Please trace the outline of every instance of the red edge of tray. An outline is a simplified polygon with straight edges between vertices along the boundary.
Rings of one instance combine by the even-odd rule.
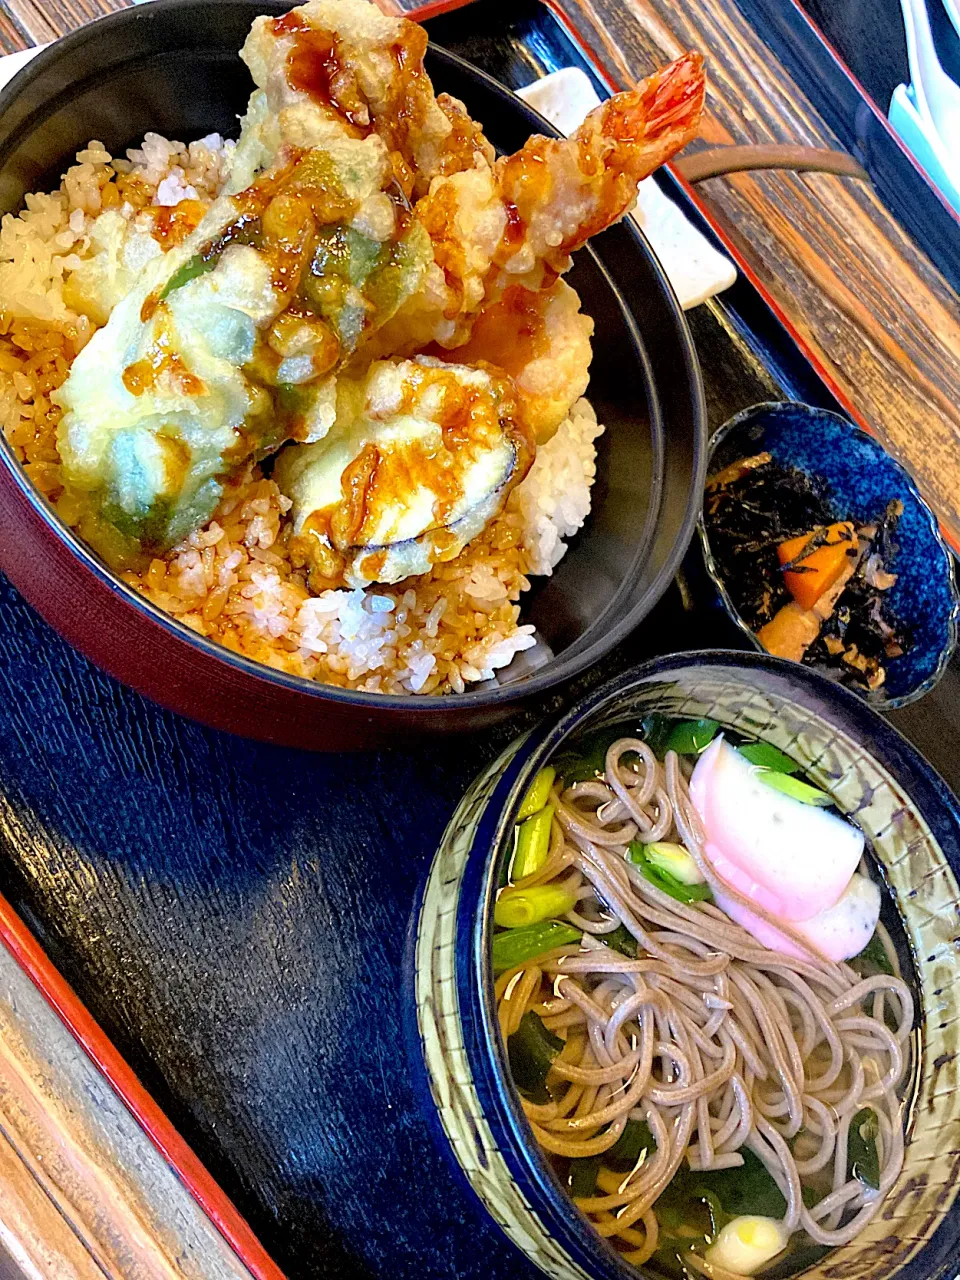
[[[774,313],[827,388],[856,424],[876,439],[878,433],[862,415],[837,382],[832,373],[794,325],[790,318],[734,243],[717,223],[693,185],[686,181],[670,163],[665,166],[709,225],[739,269]],[[598,56],[570,21],[559,0],[541,0],[588,62],[599,79],[614,93],[622,91],[626,85],[617,81],[607,70]],[[814,34],[826,47],[835,61],[839,73],[845,75],[909,157],[920,175],[930,185],[929,180],[872,100],[816,25],[802,9],[798,0],[790,1],[801,12]],[[466,6],[475,0],[432,0],[409,16],[419,22]],[[955,554],[960,555],[960,536],[956,536],[941,523],[941,533]]]
[[[4,897],[0,896],[0,939],[45,998],[125,1104],[148,1137],[242,1263],[257,1280],[285,1280],[284,1274],[272,1261],[242,1216],[142,1085],[136,1075],[41,948],[40,944]]]

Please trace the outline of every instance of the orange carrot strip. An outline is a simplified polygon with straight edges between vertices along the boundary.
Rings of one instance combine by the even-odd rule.
[[[838,580],[851,559],[858,555],[858,545],[854,526],[849,520],[828,526],[826,530],[816,531],[790,539],[778,546],[777,551],[781,566],[792,566],[784,570],[784,582],[791,595],[805,609],[810,609]],[[803,549],[815,541],[813,549],[808,553]]]

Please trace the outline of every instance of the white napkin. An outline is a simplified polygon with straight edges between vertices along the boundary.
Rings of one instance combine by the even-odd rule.
[[[732,261],[716,249],[687,218],[680,208],[665,194],[652,177],[640,182],[638,203],[633,216],[649,240],[673,286],[684,309],[690,309],[733,284],[736,278],[736,269]],[[517,91],[519,96],[553,124],[561,133],[568,134],[575,130],[588,112],[599,104],[600,100],[589,78],[579,68],[567,67],[552,73]]]
[[[0,88],[6,85],[11,78],[34,56],[47,46],[45,44],[8,54],[0,57]]]

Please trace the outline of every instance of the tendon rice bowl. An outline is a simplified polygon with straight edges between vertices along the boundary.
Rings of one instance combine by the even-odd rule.
[[[598,437],[603,431],[587,399],[581,399],[551,440],[541,447],[527,477],[512,493],[505,511],[453,561],[406,585],[309,594],[304,570],[292,566],[281,523],[290,503],[257,466],[207,525],[142,572],[123,574],[128,584],[195,631],[245,655],[290,673],[368,692],[409,693],[462,692],[471,684],[493,678],[518,652],[535,647],[534,627],[520,622],[519,598],[533,575],[549,575],[589,513]],[[74,514],[63,502],[56,428],[62,412],[51,398],[95,328],[86,316],[71,310],[64,296],[64,283],[91,252],[90,229],[98,213],[115,206],[129,219],[146,206],[175,207],[181,200],[214,199],[221,189],[233,143],[213,135],[186,146],[151,133],[123,159],[113,159],[96,140],[80,153],[56,193],[28,195],[24,213],[4,217],[0,234],[0,424],[32,481],[70,523]]]
[[[255,17],[240,52],[254,83],[235,143],[213,133],[188,145],[151,133],[122,160],[90,141],[52,195],[33,194],[0,224],[0,412],[4,429],[31,481],[116,576],[185,626],[234,652],[290,674],[366,693],[455,694],[488,681],[528,649],[520,675],[554,656],[519,609],[532,575],[549,576],[589,514],[600,426],[588,400],[594,322],[565,276],[590,237],[621,220],[636,203],[638,183],[696,136],[705,90],[702,56],[692,50],[592,111],[568,138],[533,137],[500,157],[461,101],[434,89],[425,69],[426,31],[363,0],[310,0],[278,18]]]

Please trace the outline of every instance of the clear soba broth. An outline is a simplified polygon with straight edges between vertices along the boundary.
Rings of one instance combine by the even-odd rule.
[[[856,1238],[872,1219],[899,1173],[917,1056],[913,1048],[915,977],[899,915],[866,839],[785,754],[707,721],[674,720],[655,714],[592,733],[562,748],[534,780],[521,807],[496,903],[492,953],[498,1014],[510,1070],[533,1134],[574,1203],[627,1262],[667,1276],[789,1276]]]

